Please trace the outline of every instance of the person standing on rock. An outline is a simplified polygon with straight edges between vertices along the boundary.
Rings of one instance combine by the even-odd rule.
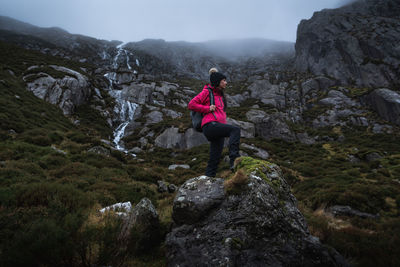
[[[229,147],[230,169],[234,171],[234,160],[239,156],[240,128],[232,125],[226,124],[226,110],[227,104],[224,92],[227,85],[226,76],[218,71],[216,68],[211,68],[209,72],[210,76],[210,84],[205,85],[201,92],[189,102],[188,107],[191,110],[205,114],[201,124],[203,132],[210,144],[210,154],[208,164],[206,170],[205,175],[211,177],[215,177],[224,145],[224,138],[229,136]],[[211,105],[208,87],[214,93],[215,105]]]

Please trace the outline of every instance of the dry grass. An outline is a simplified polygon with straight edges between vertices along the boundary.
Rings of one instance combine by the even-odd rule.
[[[224,187],[226,192],[228,193],[237,194],[241,192],[243,187],[243,186],[247,184],[249,179],[246,173],[241,169],[235,173],[233,177],[229,179],[224,181]]]
[[[166,224],[172,223],[172,219],[173,203],[174,199],[176,194],[170,194],[165,198],[158,200],[158,206],[157,211],[159,215],[160,222]]]

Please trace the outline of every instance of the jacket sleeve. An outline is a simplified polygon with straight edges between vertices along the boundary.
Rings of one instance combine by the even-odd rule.
[[[201,92],[191,100],[188,104],[188,109],[191,110],[202,113],[209,113],[210,111],[210,109],[208,103],[207,104],[206,100],[209,94],[208,90],[205,89]]]

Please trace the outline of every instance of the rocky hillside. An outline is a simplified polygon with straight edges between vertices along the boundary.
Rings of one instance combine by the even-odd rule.
[[[337,79],[341,84],[354,85],[360,87],[386,87],[398,90],[400,83],[400,63],[399,59],[400,49],[398,45],[400,41],[400,2],[396,0],[360,0],[341,8],[331,10],[327,9],[314,13],[311,19],[301,21],[298,27],[296,45],[296,69],[303,72],[307,71],[317,75],[326,75]]]
[[[270,41],[242,41],[255,50],[250,53],[243,52],[242,43],[230,43],[234,48],[221,52],[222,41],[199,44],[153,40],[125,44],[70,34],[59,29],[43,29],[2,17],[0,21],[0,219],[2,239],[0,265],[92,265],[165,266],[167,258],[172,262],[185,262],[192,245],[210,253],[210,261],[226,254],[229,260],[240,262],[261,258],[266,262],[291,264],[307,254],[312,264],[318,265],[317,258],[333,265],[340,261],[334,253],[327,255],[325,244],[332,246],[351,264],[361,266],[394,266],[399,264],[400,150],[399,137],[400,97],[398,88],[386,84],[382,77],[379,88],[361,86],[327,72],[299,72],[292,66],[302,57],[311,64],[318,49],[301,50],[301,39],[296,44],[296,58],[291,44],[283,44],[284,50],[277,50]],[[208,143],[204,136],[192,129],[187,104],[205,85],[208,68],[216,66],[227,75],[228,122],[241,127],[241,155],[270,161],[282,170],[279,179],[259,180],[249,175],[246,190],[235,183],[226,161],[222,160],[217,174],[220,179],[212,181],[220,194],[209,211],[218,217],[200,216],[196,222],[183,221],[174,204],[176,186],[191,187],[187,180],[203,174],[208,160]],[[127,202],[144,211],[145,217],[159,228],[150,239],[137,222],[142,220],[121,211]],[[223,253],[218,255],[201,246],[194,235],[191,240],[179,239],[184,229],[199,229]],[[324,38],[325,31],[320,32],[317,24],[315,34],[304,41],[313,42]],[[338,59],[327,65],[346,70],[351,65]],[[369,12],[371,1],[362,1],[357,4],[362,12]],[[115,214],[101,213],[102,207],[116,207]],[[233,184],[232,191],[221,193],[223,183]],[[182,243],[181,251],[176,251],[165,245]],[[248,221],[235,221],[239,213],[247,214]],[[389,14],[384,8],[370,18],[385,19],[378,14]],[[258,203],[258,195],[276,210]],[[354,75],[362,83],[375,76],[362,77]],[[365,66],[387,67],[374,61]],[[389,38],[377,28],[378,38]],[[268,253],[259,252],[257,245],[268,249]],[[336,14],[344,9],[320,11]],[[273,228],[263,222],[274,222],[279,228]],[[237,232],[225,225],[226,221],[237,228]],[[241,199],[250,205],[245,207],[239,206]],[[216,228],[211,232],[206,232],[208,224]],[[354,21],[357,30],[364,23]],[[284,180],[291,186],[291,196]],[[394,54],[391,63],[400,58]],[[257,228],[273,230],[266,233]]]

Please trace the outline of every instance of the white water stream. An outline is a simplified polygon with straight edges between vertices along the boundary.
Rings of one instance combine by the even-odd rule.
[[[116,103],[113,110],[115,115],[120,123],[115,129],[113,133],[114,138],[113,141],[115,148],[121,151],[127,152],[125,148],[121,145],[121,140],[124,136],[127,125],[134,120],[134,115],[138,104],[131,102],[127,100],[123,99],[122,90],[115,90],[113,86],[114,82],[117,81],[117,74],[116,72],[120,66],[120,62],[124,62],[129,70],[133,70],[129,63],[129,55],[132,55],[132,53],[123,48],[124,43],[121,44],[117,46],[117,54],[113,59],[112,66],[115,71],[107,73],[104,76],[108,79],[110,83],[109,88],[109,94],[115,99]],[[138,61],[136,58],[136,64],[138,67]],[[133,73],[137,73],[135,69]]]

